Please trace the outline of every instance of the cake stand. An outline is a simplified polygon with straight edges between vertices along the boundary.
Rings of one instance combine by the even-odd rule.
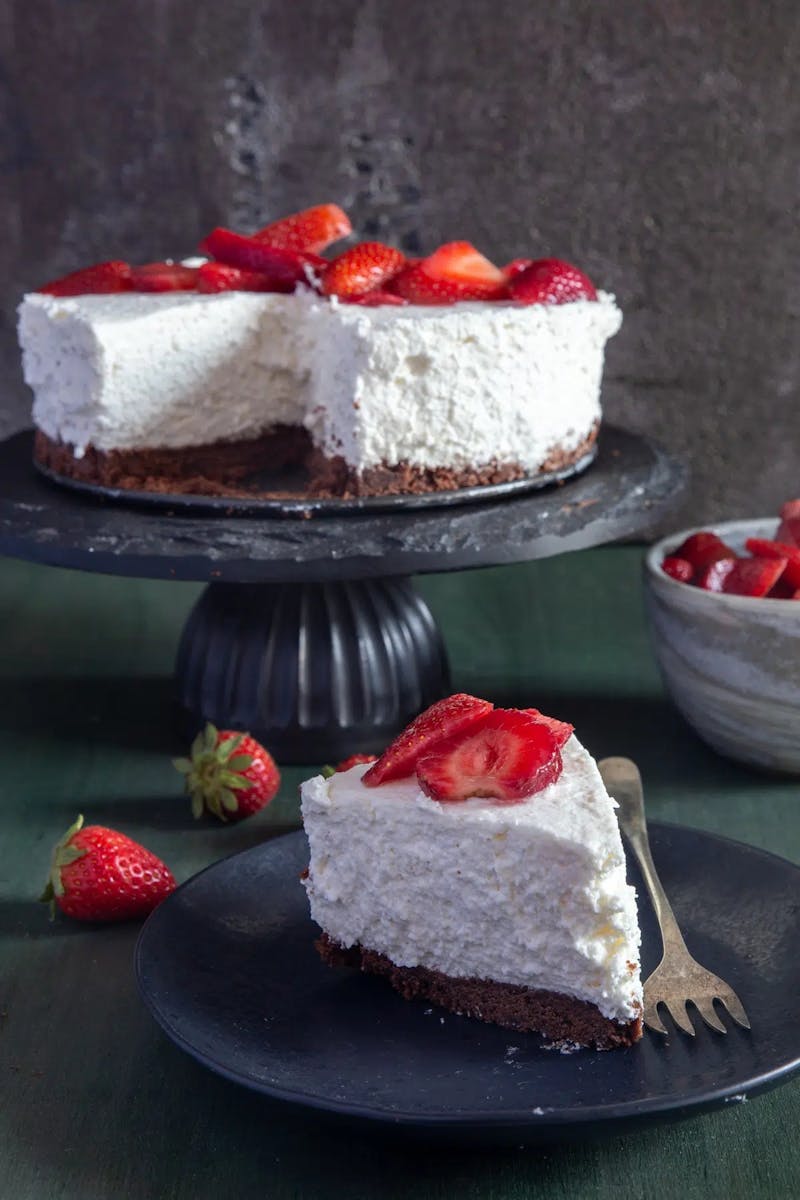
[[[416,713],[448,691],[449,675],[444,643],[433,616],[410,580],[411,575],[513,563],[589,547],[652,530],[679,498],[687,476],[683,467],[648,439],[604,425],[596,461],[586,472],[547,490],[477,501],[473,492],[468,503],[416,509],[401,506],[299,518],[209,513],[207,505],[173,510],[110,502],[61,488],[36,473],[31,465],[32,433],[17,434],[0,444],[0,553],[50,565],[124,576],[201,581],[207,584],[187,621],[177,653],[176,691],[184,732],[194,731],[207,719],[221,726],[248,729],[287,764],[337,760],[352,753],[378,751]]]

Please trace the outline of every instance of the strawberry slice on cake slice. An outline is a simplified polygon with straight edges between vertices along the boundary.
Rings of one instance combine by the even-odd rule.
[[[499,299],[507,295],[507,283],[505,275],[469,242],[461,241],[445,244],[427,258],[410,264],[397,274],[391,284],[391,290],[412,304],[425,305],[447,305],[462,301],[486,301]]]
[[[614,807],[594,761],[575,736],[571,725],[536,708],[496,708],[487,700],[460,693],[436,703],[415,719],[373,764],[354,762],[348,769],[307,780],[301,787],[303,821],[310,848],[309,872],[304,879],[313,918],[323,932],[317,944],[323,960],[334,966],[351,965],[386,978],[405,998],[524,1032],[538,1032],[557,1042],[606,1048],[630,1045],[641,1037],[642,993],[639,971],[639,933],[634,890],[626,883],[624,855]]]

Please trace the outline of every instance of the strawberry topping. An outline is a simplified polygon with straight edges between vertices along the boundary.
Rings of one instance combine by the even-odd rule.
[[[323,294],[342,297],[359,296],[381,289],[389,280],[399,272],[406,262],[404,255],[394,248],[378,242],[363,242],[349,249],[332,261],[326,269],[322,283]]]
[[[664,572],[677,581],[682,582],[688,582],[692,580],[694,573],[694,569],[691,563],[684,558],[674,555],[664,557],[661,565]]]
[[[252,237],[248,237],[218,226],[201,243],[201,252],[209,254],[224,264],[262,273],[270,277],[273,286],[269,290],[277,292],[292,292],[299,283],[312,284],[315,269],[324,269],[327,265],[326,261],[315,254],[282,249]]]
[[[372,763],[376,761],[376,756],[367,754],[358,753],[350,756],[336,765],[333,773],[340,773],[345,772],[357,765]]]
[[[104,294],[130,291],[132,287],[132,270],[127,262],[116,260],[100,263],[78,270],[46,284],[37,291],[62,297],[86,294]]]
[[[215,262],[210,262],[202,265],[197,272],[197,290],[202,293],[213,293],[229,291],[270,292],[275,291],[272,277],[264,272],[252,271]]]
[[[502,269],[502,273],[506,281],[509,282],[533,266],[536,260],[529,258],[521,257],[513,260],[507,264]]]
[[[572,264],[553,258],[536,260],[526,270],[514,275],[509,284],[509,291],[513,299],[525,304],[541,303],[550,304],[561,304],[579,300],[597,300],[597,293],[590,279]]]
[[[458,802],[473,797],[491,797],[503,803],[516,803],[555,782],[563,769],[557,738],[548,725],[527,711],[497,709],[485,716],[473,729],[440,741],[420,757],[416,766],[417,776],[422,790],[433,799],[444,802]]]
[[[529,708],[522,711],[532,716],[540,723],[545,725],[553,735],[559,748],[564,746],[574,731],[574,726],[570,724],[545,715],[535,708]]]
[[[365,307],[396,306],[406,306],[408,302],[400,296],[387,291],[382,291],[372,291],[362,295],[343,297],[345,302]]]
[[[156,262],[132,268],[131,275],[133,290],[144,292],[192,291],[196,289],[198,280],[198,272],[196,268],[189,268],[177,263],[165,262]]]
[[[265,242],[275,247],[296,252],[319,254],[331,244],[349,235],[352,231],[350,220],[338,205],[330,203],[312,207],[272,222],[253,235],[256,240]]]
[[[507,292],[504,274],[468,242],[453,242],[442,246],[426,259],[409,265],[392,280],[391,290],[413,304],[430,305],[450,304],[467,300],[493,300],[505,297]]]
[[[421,755],[429,750],[438,742],[449,737],[467,732],[492,710],[493,706],[490,702],[465,694],[456,694],[437,702],[424,711],[404,730],[394,740],[362,778],[363,783],[369,786],[378,786],[386,782],[411,776]]]

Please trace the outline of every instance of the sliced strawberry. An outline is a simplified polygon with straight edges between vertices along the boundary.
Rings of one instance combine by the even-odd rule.
[[[467,732],[494,708],[490,702],[465,694],[456,694],[437,702],[424,711],[401,732],[366,773],[362,781],[369,786],[377,786],[391,780],[405,778],[413,774],[419,756],[428,750],[437,742],[451,736]]]
[[[349,235],[352,231],[350,220],[338,205],[331,203],[312,207],[270,223],[252,236],[257,240],[265,242],[275,247],[296,252],[309,252],[318,255],[329,245]]]
[[[672,551],[672,556],[684,559],[689,562],[696,572],[701,570],[715,562],[725,559],[736,559],[736,554],[715,533],[708,531],[701,531],[688,537],[681,546]]]
[[[475,796],[490,797],[505,803],[516,803],[556,781],[563,768],[557,737],[547,725],[526,711],[497,709],[488,714],[472,729],[439,742],[419,758],[416,766],[417,776],[422,790],[433,799],[445,802],[459,802]]]
[[[800,548],[761,538],[749,538],[746,542],[746,548],[756,557],[771,559],[786,559],[786,565],[781,578],[792,591],[800,587]]]
[[[736,559],[723,558],[712,562],[698,571],[695,576],[694,583],[701,589],[720,593],[724,591],[725,581],[735,565]]]
[[[198,269],[186,267],[178,263],[164,262],[156,262],[132,268],[131,274],[133,290],[143,292],[192,291],[197,288]]]
[[[689,561],[684,558],[675,555],[671,555],[664,558],[661,565],[663,571],[672,578],[678,581],[687,583],[692,580],[694,573],[694,569]]]
[[[545,725],[553,735],[559,748],[564,746],[574,731],[574,726],[570,724],[545,715],[535,708],[529,708],[522,711],[532,716],[540,723]]]
[[[784,600],[797,598],[800,594],[800,590],[789,585],[786,580],[784,571],[784,575],[780,576],[776,582],[769,591],[766,598]]]
[[[800,498],[786,502],[782,507],[780,513],[781,521],[777,531],[775,540],[781,543],[800,547]]]
[[[407,306],[408,302],[400,296],[387,291],[372,291],[363,295],[343,297],[346,303],[367,307],[396,306]]]
[[[427,258],[409,265],[392,281],[391,290],[413,304],[430,305],[452,304],[461,301],[497,300],[508,296],[504,274],[468,242],[452,242],[444,245]]]
[[[404,268],[390,283],[391,291],[409,304],[431,306],[444,306],[453,304],[465,299],[474,298],[465,295],[463,285],[435,279],[428,275],[421,263],[416,263]]]
[[[327,262],[316,254],[286,250],[218,226],[201,243],[200,249],[226,265],[262,272],[271,278],[273,285],[270,290],[278,292],[292,292],[298,283],[312,283],[314,270],[327,268]]]
[[[371,755],[358,753],[350,756],[336,765],[335,769],[335,773],[340,773],[345,772],[357,765],[372,763],[376,761],[376,755]]]
[[[201,266],[197,272],[197,290],[202,293],[213,293],[231,291],[268,292],[283,291],[283,288],[275,289],[273,278],[268,274],[225,265],[221,263],[209,262]]]
[[[38,289],[39,292],[57,296],[72,296],[84,294],[104,294],[130,291],[132,287],[132,271],[128,263],[118,260],[111,260],[80,269],[48,283]]]
[[[382,288],[406,263],[405,257],[399,250],[379,242],[363,242],[349,249],[331,261],[326,270],[322,284],[323,294],[342,297],[359,296]]]
[[[772,559],[760,558],[720,560],[708,566],[698,578],[698,585],[708,590],[749,597],[764,597],[769,593],[783,573],[787,562],[786,558]]]
[[[505,280],[509,282],[530,268],[536,260],[521,257],[513,260],[507,264],[501,269]]]
[[[576,267],[564,261],[550,258],[533,261],[528,269],[514,276],[509,283],[509,291],[513,299],[526,304],[540,303],[549,304],[561,304],[581,300],[597,300],[597,293],[590,279]]]

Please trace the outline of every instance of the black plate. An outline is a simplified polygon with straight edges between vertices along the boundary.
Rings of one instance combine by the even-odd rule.
[[[312,945],[316,934],[298,876],[308,858],[303,832],[283,836],[215,864],[183,885],[153,913],[143,928],[136,950],[136,974],[144,1001],[171,1039],[214,1072],[270,1096],[348,1115],[465,1136],[518,1142],[608,1130],[649,1120],[681,1117],[736,1101],[785,1080],[800,1064],[800,909],[800,867],[737,842],[685,828],[655,824],[651,830],[653,854],[692,952],[738,991],[753,1025],[750,1034],[733,1025],[724,1037],[700,1025],[695,1040],[677,1031],[666,1040],[649,1032],[633,1049],[603,1052],[585,1050],[568,1055],[544,1049],[539,1036],[515,1033],[400,998],[383,980],[323,966]],[[647,902],[641,901],[644,971],[653,969],[661,943]]]
[[[349,514],[397,511],[454,506],[510,497],[542,489],[580,474],[594,461],[597,451],[596,445],[576,462],[561,470],[533,475],[502,483],[428,493],[361,497],[345,499],[307,496],[308,475],[300,469],[266,473],[259,477],[259,486],[276,495],[247,497],[215,497],[187,494],[159,493],[107,487],[78,480],[55,472],[34,460],[37,471],[51,481],[75,491],[120,503],[195,514],[205,513],[229,516],[345,516]]]

